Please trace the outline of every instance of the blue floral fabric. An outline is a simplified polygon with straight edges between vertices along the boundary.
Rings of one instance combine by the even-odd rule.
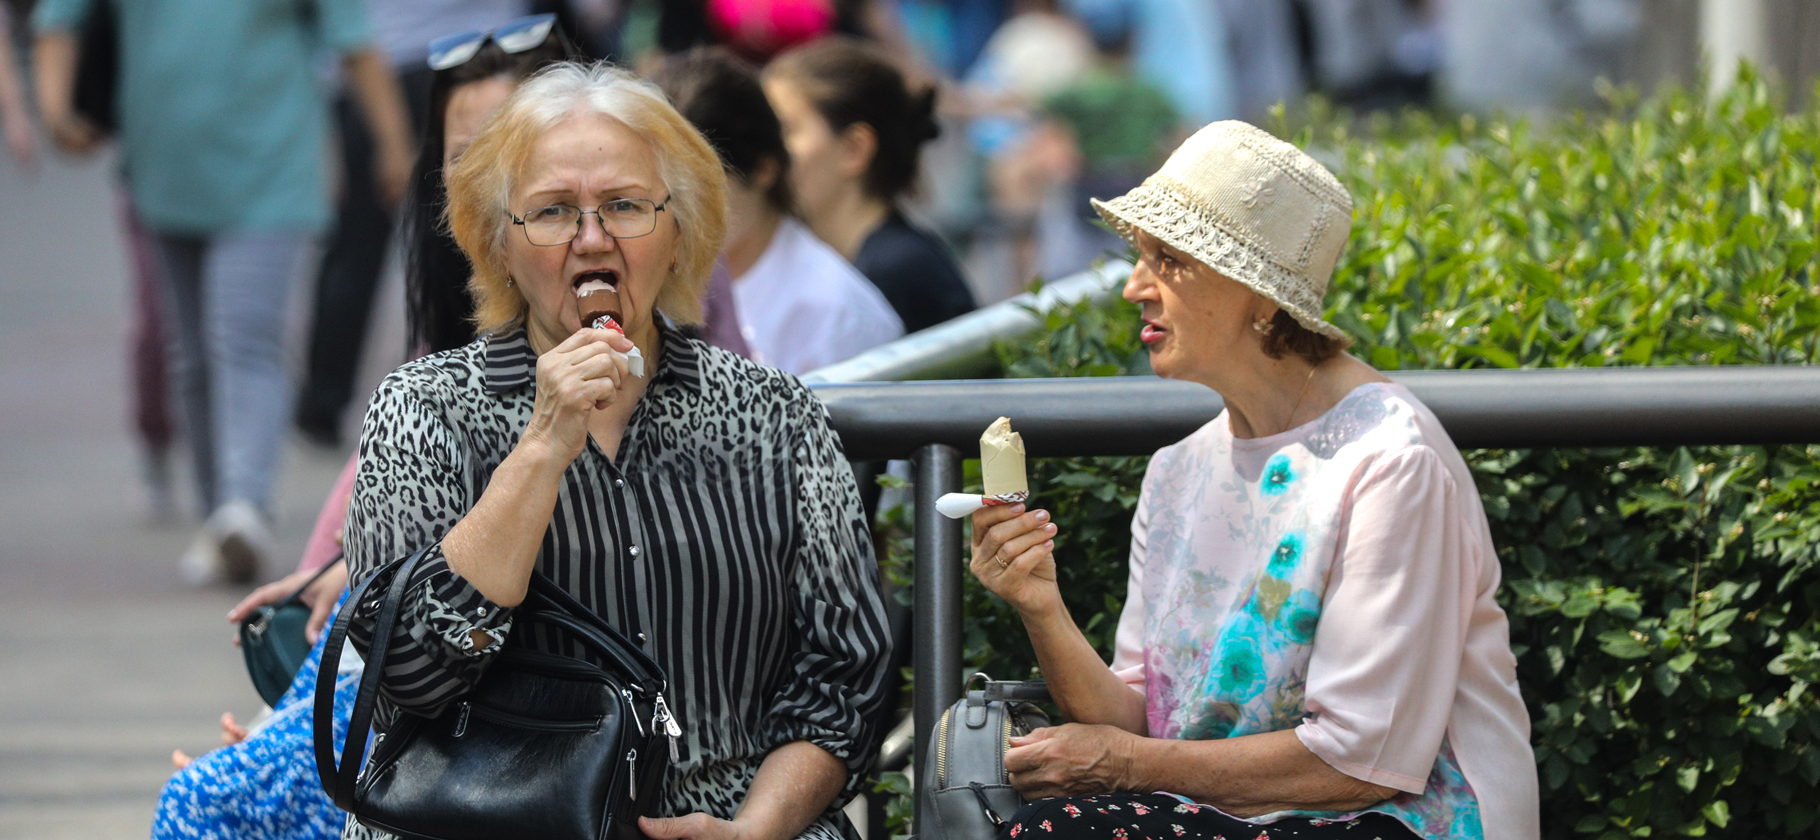
[[[313,751],[313,697],[324,643],[320,639],[269,719],[243,742],[206,753],[170,779],[161,795],[151,834],[153,840],[333,840],[341,836],[345,816],[322,791]],[[360,675],[358,669],[337,674],[333,729],[337,745],[344,739]]]

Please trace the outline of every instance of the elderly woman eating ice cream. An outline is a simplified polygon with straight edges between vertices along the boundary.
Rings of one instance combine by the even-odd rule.
[[[1004,764],[1030,803],[1006,826],[1010,836],[1062,840],[1137,838],[1393,838],[1527,840],[1539,836],[1536,774],[1505,616],[1494,600],[1500,570],[1472,476],[1435,416],[1408,391],[1344,352],[1346,336],[1321,317],[1323,295],[1350,228],[1351,199],[1335,177],[1298,149],[1244,123],[1222,121],[1196,133],[1143,186],[1095,207],[1140,255],[1123,296],[1142,307],[1142,337],[1157,375],[1204,384],[1224,398],[1224,413],[1152,459],[1133,521],[1129,586],[1111,667],[1101,660],[1068,615],[1058,590],[1048,513],[1018,505],[986,506],[974,514],[972,572],[1020,612],[1055,700],[1072,723],[1013,739]]]
[[[390,374],[373,399],[363,433],[345,543],[356,583],[389,561],[431,546],[411,584],[382,685],[381,731],[401,714],[432,714],[467,693],[504,645],[538,647],[545,638],[513,624],[534,567],[644,647],[669,674],[673,711],[683,732],[659,819],[640,820],[648,838],[854,838],[840,807],[856,791],[869,762],[870,724],[881,697],[889,645],[875,564],[855,482],[818,401],[797,380],[685,336],[677,327],[695,322],[724,230],[724,168],[707,143],[648,83],[606,65],[563,64],[527,80],[500,108],[447,173],[450,227],[473,265],[479,341],[412,362]],[[356,642],[373,628],[356,619]]]

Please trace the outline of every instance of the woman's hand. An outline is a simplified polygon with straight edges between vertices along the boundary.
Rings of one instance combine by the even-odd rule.
[[[305,627],[307,639],[312,645],[319,639],[322,629],[331,617],[334,604],[348,584],[348,574],[345,563],[338,561],[301,592],[300,601],[312,610]],[[256,589],[229,611],[226,618],[230,623],[239,624],[260,607],[278,603],[297,591],[315,574],[315,570],[306,570],[293,573],[284,578]],[[240,643],[236,635],[235,644]]]
[[[1131,747],[1138,736],[1117,727],[1105,725],[1066,724],[1062,726],[1036,729],[1027,735],[1011,737],[1004,761],[1012,785],[1028,800],[1067,795],[1085,795],[1129,790],[1130,784]]]
[[[638,825],[648,840],[743,840],[745,833],[737,822],[717,818],[705,813],[697,812],[678,817],[666,818],[639,817]]]
[[[606,408],[615,402],[629,370],[625,355],[634,345],[628,338],[611,330],[583,328],[538,358],[537,367],[537,390],[532,417],[521,440],[543,446],[565,466],[584,451],[588,436],[588,422],[592,411]]]
[[[984,507],[973,514],[971,571],[987,589],[1005,600],[1026,617],[1039,615],[1061,604],[1053,555],[1054,537],[1058,530],[1044,510],[1026,511],[1023,504]]]

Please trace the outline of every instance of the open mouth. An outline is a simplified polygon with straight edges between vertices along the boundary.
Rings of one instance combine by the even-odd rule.
[[[1140,334],[1140,339],[1147,345],[1153,345],[1162,340],[1167,331],[1153,322],[1145,321]]]
[[[623,321],[618,301],[617,290],[619,279],[617,273],[610,270],[597,270],[578,273],[572,280],[573,288],[578,300],[578,310],[583,326],[592,326],[601,316],[610,317],[616,321]]]

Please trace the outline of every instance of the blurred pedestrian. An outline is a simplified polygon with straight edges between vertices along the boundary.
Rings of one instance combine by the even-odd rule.
[[[352,396],[399,197],[380,194],[381,184],[405,182],[403,174],[379,171],[388,166],[410,167],[410,159],[389,159],[377,145],[360,109],[358,91],[344,86],[333,105],[342,170],[335,225],[329,235],[316,278],[313,313],[304,380],[297,397],[295,425],[307,440],[326,447],[339,446],[342,420]],[[524,14],[526,0],[373,0],[367,3],[377,45],[400,80],[414,126],[427,110],[431,69],[426,64],[428,42],[454,32],[485,31]]]
[[[878,48],[850,38],[834,36],[781,54],[763,73],[763,88],[782,126],[785,145],[790,155],[791,186],[803,218],[814,233],[844,256],[882,291],[909,332],[916,332],[975,309],[974,298],[948,248],[935,235],[911,223],[897,205],[917,184],[920,148],[940,132],[934,117],[935,89],[910,90],[900,69]]]
[[[1132,0],[1076,0],[1076,14],[1093,38],[1095,61],[1079,78],[1041,103],[1043,117],[1060,125],[1078,168],[1070,184],[1064,184],[1072,212],[1067,221],[1082,246],[1069,269],[1078,269],[1105,250],[1125,251],[1118,236],[1087,221],[1099,219],[1090,202],[1092,196],[1120,195],[1138,186],[1185,137],[1181,119],[1165,92],[1136,72],[1130,61],[1133,32]]]
[[[742,333],[756,360],[796,375],[838,362],[901,336],[905,327],[881,292],[833,248],[816,237],[793,213],[789,159],[777,117],[767,102],[755,70],[724,48],[700,48],[669,59],[654,79],[679,111],[709,139],[728,170],[728,236],[720,257],[731,282]]]
[[[34,171],[36,160],[36,142],[31,125],[19,73],[19,66],[13,46],[10,3],[0,2],[0,131],[8,151],[22,170],[29,172]]]
[[[275,603],[302,589],[302,599],[313,611],[305,632],[315,647],[268,721],[251,730],[239,726],[229,714],[222,717],[224,747],[193,759],[179,752],[172,756],[178,770],[163,791],[153,823],[153,839],[182,837],[242,840],[328,840],[340,836],[345,817],[320,789],[313,752],[313,686],[320,663],[322,628],[348,585],[347,567],[338,563],[316,579],[315,573],[339,557],[346,514],[353,491],[356,461],[350,460],[321,510],[296,572],[253,592],[230,611],[227,620],[238,624],[260,606]],[[541,40],[510,54],[487,36],[467,60],[435,71],[429,83],[430,102],[405,228],[413,278],[409,319],[417,354],[437,352],[473,341],[472,304],[465,291],[470,265],[442,228],[434,223],[447,199],[441,173],[518,84],[541,67],[573,56],[559,32],[544,26]],[[358,680],[359,665],[338,672],[333,726],[338,736],[345,729]],[[444,49],[445,62],[467,48],[451,53]]]
[[[120,69],[119,110],[122,149],[134,206],[157,242],[179,400],[206,523],[179,564],[186,578],[198,582],[251,580],[268,552],[271,497],[291,397],[283,356],[284,308],[292,279],[310,254],[312,241],[330,221],[325,160],[329,118],[314,59],[324,48],[339,56],[388,160],[409,157],[410,143],[398,85],[369,40],[369,30],[359,0],[175,0],[165,3],[117,3]],[[65,98],[43,104],[51,132],[66,150],[91,148],[97,133],[72,111],[68,97],[78,64],[78,33],[96,0],[43,0],[34,13],[39,69]],[[387,164],[382,194],[401,194],[409,165]]]

